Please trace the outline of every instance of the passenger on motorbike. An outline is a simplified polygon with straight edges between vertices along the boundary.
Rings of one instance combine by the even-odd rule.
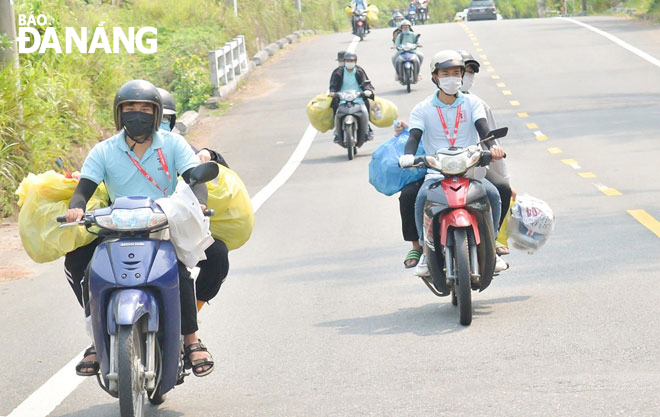
[[[413,32],[411,22],[404,19],[400,27],[401,31],[397,36],[394,42],[394,46],[392,48],[396,49],[396,47],[409,43],[411,44],[415,44],[419,47],[422,47],[422,44],[418,42],[418,36]],[[397,64],[397,59],[401,52],[397,50],[391,59],[396,72],[396,76],[395,81],[399,81],[401,68]],[[424,58],[422,53],[417,49],[412,51],[418,56],[420,68]],[[418,79],[422,78],[418,73]]]
[[[178,174],[187,180],[199,161],[192,150],[181,136],[158,129],[162,122],[163,106],[161,97],[155,86],[145,80],[133,80],[123,85],[116,94],[113,109],[116,129],[121,131],[110,138],[95,145],[85,160],[80,175],[80,181],[71,199],[66,216],[66,222],[74,222],[82,219],[87,202],[101,182],[105,183],[111,201],[119,197],[140,195],[150,197],[155,200],[175,193]],[[197,376],[205,376],[214,370],[214,363],[210,354],[197,337],[197,311],[195,303],[194,284],[185,265],[179,261],[178,266],[181,308],[181,332],[184,337],[185,355],[192,364],[193,373]],[[85,313],[89,325],[88,282],[83,281],[85,271],[101,239],[67,254],[65,260],[65,273],[79,301],[85,308]],[[97,375],[99,364],[93,344],[86,351],[82,360],[76,366],[77,374],[83,376]],[[204,210],[207,196],[206,186],[202,183],[192,187]]]
[[[343,57],[344,61],[344,66],[337,67],[332,73],[329,86],[329,96],[334,97],[331,106],[336,117],[338,105],[342,102],[335,94],[346,90],[364,91],[366,96],[375,97],[375,90],[363,68],[357,66],[357,54],[346,52]],[[367,140],[373,140],[373,132],[369,123],[369,102],[360,97],[354,101],[361,104],[362,109],[360,123],[360,128],[362,132],[367,132]],[[335,131],[334,142],[339,143],[341,125],[335,119]]]
[[[415,106],[410,115],[410,137],[406,146],[406,154],[400,157],[400,167],[411,167],[421,140],[427,154],[435,154],[438,149],[454,146],[465,147],[477,144],[479,138],[484,139],[489,131],[486,115],[481,100],[469,95],[465,95],[459,91],[465,69],[465,65],[460,54],[452,50],[445,50],[437,53],[431,61],[432,81],[439,88],[436,92]],[[423,209],[429,187],[441,179],[442,175],[430,168],[417,194],[415,205],[415,222],[420,245],[423,245]],[[499,222],[501,207],[499,194],[495,186],[486,179],[481,180],[490,201],[494,225]],[[423,255],[416,267],[415,273],[420,276],[428,276],[429,271]],[[486,142],[486,146],[490,149],[494,161],[504,157],[505,151]],[[495,238],[498,231],[494,230]]]
[[[489,181],[495,185],[500,195],[502,204],[502,209],[499,223],[493,224],[500,229],[509,210],[511,198],[513,193],[510,184],[508,171],[504,159],[498,161],[494,161],[489,165],[486,177]],[[474,79],[480,68],[479,62],[470,54],[464,50],[458,50],[466,64],[466,69],[461,88],[461,92],[465,94],[471,94],[470,90],[474,83]],[[490,130],[495,130],[497,126],[491,109],[486,102],[482,100],[486,114]],[[498,255],[509,254],[508,247],[496,241],[497,251]],[[499,146],[499,141],[495,140],[493,146]]]
[[[402,25],[404,20],[405,20],[403,15],[399,12],[397,11],[393,16],[393,21],[396,28],[393,32],[392,42],[393,41],[394,42],[399,34],[401,33],[401,25]]]
[[[228,249],[226,245],[222,240],[214,238],[214,243],[205,250],[206,258],[198,263],[199,273],[195,281],[197,305],[198,310],[206,303],[215,297],[219,291],[221,286],[228,274],[229,268]],[[173,96],[166,90],[158,88],[163,104],[163,120],[160,125],[160,129],[171,133],[176,121],[176,104]],[[228,167],[226,162],[220,153],[206,148],[198,151],[193,145],[190,145],[200,161],[205,162],[212,161]]]
[[[367,13],[368,4],[367,0],[351,0],[350,6],[352,10],[354,16],[357,13]],[[353,33],[356,33],[355,19],[353,16],[352,22]],[[370,28],[368,22],[365,22],[366,26],[365,27],[366,33],[370,32]]]

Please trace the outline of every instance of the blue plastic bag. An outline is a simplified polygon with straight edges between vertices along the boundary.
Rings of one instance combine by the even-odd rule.
[[[373,152],[371,160],[369,164],[369,182],[381,193],[390,196],[398,192],[406,185],[424,178],[426,172],[426,168],[414,169],[403,169],[399,167],[398,162],[401,155],[405,154],[405,147],[409,137],[409,132],[406,128],[401,134],[388,140],[381,145]],[[415,156],[420,156],[425,155],[423,147],[421,143]]]

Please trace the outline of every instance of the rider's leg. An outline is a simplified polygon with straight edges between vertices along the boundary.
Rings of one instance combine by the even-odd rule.
[[[404,186],[400,193],[399,200],[401,222],[404,241],[412,243],[412,249],[418,251],[421,255],[422,249],[419,243],[419,237],[415,222],[415,201],[419,190],[424,180],[420,180]],[[418,264],[416,260],[405,261],[407,267],[412,267]]]
[[[92,258],[94,252],[101,240],[97,239],[89,244],[78,248],[73,251],[68,253],[65,255],[64,268],[67,279],[80,305],[83,306],[83,300],[82,283],[85,271]]]
[[[340,124],[341,122],[339,118],[339,113],[337,112],[336,111],[335,116],[334,141],[335,143],[339,143],[343,142],[342,132]]]
[[[502,204],[499,193],[497,189],[491,182],[485,178],[481,180],[481,181],[485,188],[491,207],[492,216],[493,220],[493,227],[494,239],[496,240],[498,231],[498,227],[501,214]]]
[[[214,239],[214,243],[208,248],[205,251],[207,259],[199,262],[197,266],[201,269],[195,282],[196,290],[196,299],[200,302],[207,302],[215,297],[228,274],[229,267],[228,250],[226,245],[222,240]]]
[[[498,223],[495,223],[495,226],[500,229],[505,218],[509,210],[512,193],[508,180],[494,173],[489,169],[486,179],[492,183],[497,189],[500,196],[501,204],[501,215]]]
[[[427,194],[430,187],[433,183],[439,181],[436,179],[432,179],[430,180],[425,180],[422,184],[418,192],[415,203],[415,219],[416,227],[419,239],[419,243],[423,246],[423,240],[424,236],[423,231],[423,213],[424,205],[426,201]]]
[[[360,103],[361,110],[361,114],[359,120],[360,125],[359,126],[359,130],[358,134],[362,136],[365,140],[370,140],[369,137],[370,128],[369,125],[369,111],[365,103]]]
[[[195,299],[195,288],[194,283],[186,266],[180,261],[178,261],[179,283],[181,311],[181,333],[184,337],[184,346],[189,346],[199,342],[196,333],[198,329],[197,316],[197,309]],[[210,352],[200,350],[190,353],[189,358],[193,362],[200,359],[211,358]],[[205,372],[214,365],[208,365],[198,370],[198,372]]]

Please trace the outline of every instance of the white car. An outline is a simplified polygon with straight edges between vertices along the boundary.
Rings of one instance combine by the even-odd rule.
[[[464,9],[463,11],[457,12],[454,18],[454,22],[461,22],[466,21],[467,17],[467,13],[468,9]]]

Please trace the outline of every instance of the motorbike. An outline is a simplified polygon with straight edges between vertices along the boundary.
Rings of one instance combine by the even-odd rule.
[[[439,172],[445,177],[430,187],[424,207],[423,231],[424,235],[424,251],[431,277],[420,277],[431,291],[438,297],[451,295],[452,304],[458,307],[460,324],[467,326],[472,323],[472,311],[471,290],[484,291],[490,284],[495,270],[495,243],[493,235],[494,228],[490,204],[484,187],[479,180],[473,178],[474,168],[478,165],[487,165],[490,161],[491,156],[489,151],[484,151],[477,145],[464,148],[445,148],[438,150],[436,154],[416,157],[413,167],[427,167]],[[503,137],[508,133],[508,128],[504,127],[490,132],[482,142]]]
[[[414,9],[409,9],[406,14],[405,18],[410,21],[412,25],[415,25],[416,24],[417,16],[417,11]]]
[[[421,22],[421,24],[424,24],[427,19],[428,21],[428,2],[424,2],[418,6],[417,9],[417,20]]]
[[[339,141],[340,146],[346,148],[347,152],[348,160],[353,160],[357,153],[357,149],[363,145],[366,139],[367,132],[362,132],[360,125],[360,121],[362,114],[362,109],[359,103],[354,102],[357,98],[370,96],[370,90],[369,95],[365,95],[366,92],[358,92],[354,90],[344,90],[346,91],[334,93],[334,95],[345,101],[338,106],[335,118],[335,123],[341,126]]]
[[[366,35],[367,17],[366,11],[355,10],[353,17],[354,35],[358,36],[360,39],[362,41]]]
[[[406,86],[407,92],[411,93],[411,84],[417,84],[420,67],[419,57],[414,52],[419,46],[415,43],[407,43],[396,47],[396,48],[399,53],[395,62],[396,62],[397,75],[401,84]],[[416,38],[419,39],[419,33]]]
[[[182,382],[186,375],[183,357],[183,340],[181,334],[181,313],[177,256],[173,244],[168,240],[161,240],[149,237],[168,228],[167,217],[159,205],[147,197],[120,197],[110,206],[85,213],[81,221],[65,224],[60,227],[81,225],[104,239],[95,252],[88,269],[89,299],[93,337],[100,366],[97,380],[102,389],[119,400],[121,417],[142,417],[145,397],[153,404],[161,404],[165,399],[165,394]],[[215,163],[205,163],[195,168],[191,174],[190,186],[215,179],[219,170]],[[204,216],[213,216],[213,210],[205,210]],[[61,215],[56,221],[63,223],[67,220]]]

